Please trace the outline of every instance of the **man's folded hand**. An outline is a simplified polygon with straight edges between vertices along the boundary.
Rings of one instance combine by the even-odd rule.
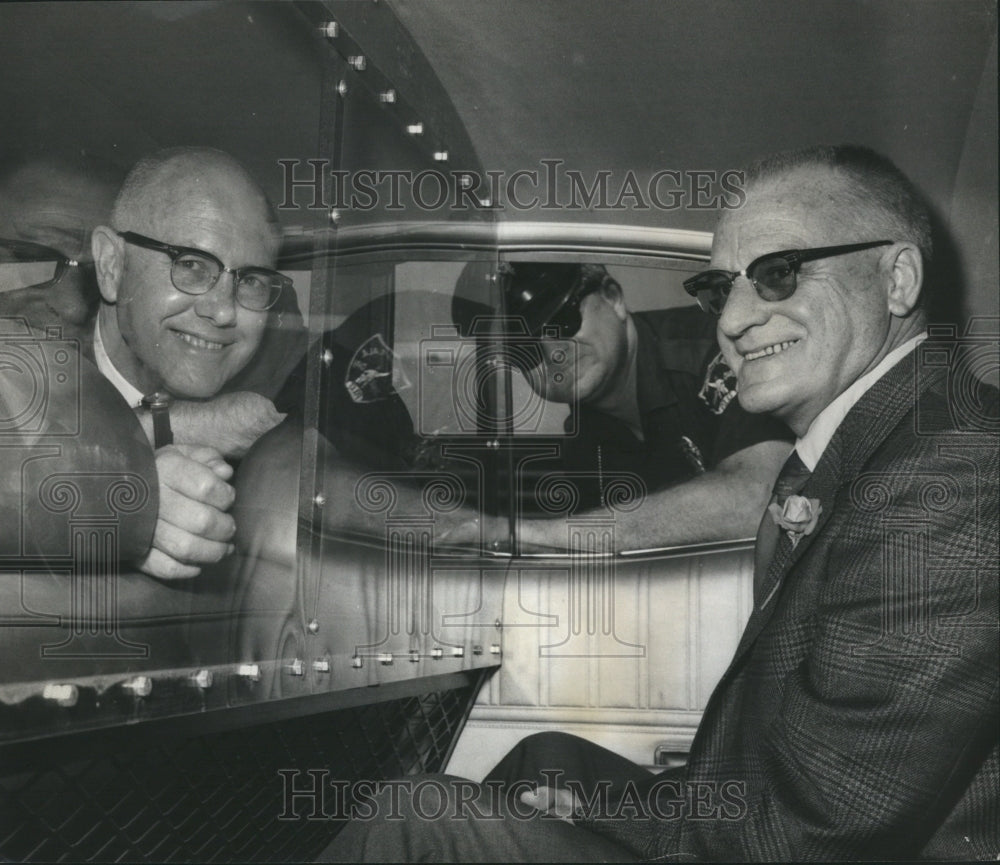
[[[177,444],[164,447],[156,452],[160,507],[151,550],[139,564],[140,571],[164,579],[190,578],[199,575],[202,565],[219,561],[234,550],[231,539],[235,531],[235,522],[227,512],[235,500],[235,491],[229,483],[233,470],[216,449],[204,446]]]

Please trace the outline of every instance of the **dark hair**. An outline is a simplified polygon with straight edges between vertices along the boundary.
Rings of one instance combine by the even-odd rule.
[[[911,241],[918,246],[925,263],[932,261],[933,247],[930,210],[919,190],[889,158],[865,146],[849,144],[836,145],[817,145],[782,152],[762,158],[748,167],[745,174],[746,186],[783,175],[795,169],[805,167],[822,167],[830,170],[846,182],[844,191],[849,200],[844,202],[863,217],[868,214],[879,227],[891,232],[886,239]]]

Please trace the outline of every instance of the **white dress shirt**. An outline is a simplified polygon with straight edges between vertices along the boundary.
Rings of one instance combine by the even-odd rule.
[[[132,408],[140,407],[144,394],[127,381],[113,364],[105,348],[101,334],[100,318],[98,314],[95,324],[94,343],[93,342],[96,365],[105,378],[109,380]]]

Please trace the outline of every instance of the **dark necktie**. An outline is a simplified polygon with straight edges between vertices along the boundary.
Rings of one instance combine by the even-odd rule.
[[[761,605],[761,590],[767,571],[775,552],[779,535],[779,528],[768,509],[765,511],[758,529],[755,551],[754,586],[755,605]],[[799,456],[797,451],[793,450],[780,471],[773,488],[770,503],[783,506],[789,496],[796,495],[803,489],[811,473]]]

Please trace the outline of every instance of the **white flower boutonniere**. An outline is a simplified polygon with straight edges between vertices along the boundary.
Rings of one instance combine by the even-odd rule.
[[[797,495],[792,495],[787,498],[783,506],[773,503],[768,508],[773,520],[780,528],[785,530],[791,541],[794,550],[802,536],[809,534],[813,531],[822,512],[822,507],[818,499],[810,499]]]

